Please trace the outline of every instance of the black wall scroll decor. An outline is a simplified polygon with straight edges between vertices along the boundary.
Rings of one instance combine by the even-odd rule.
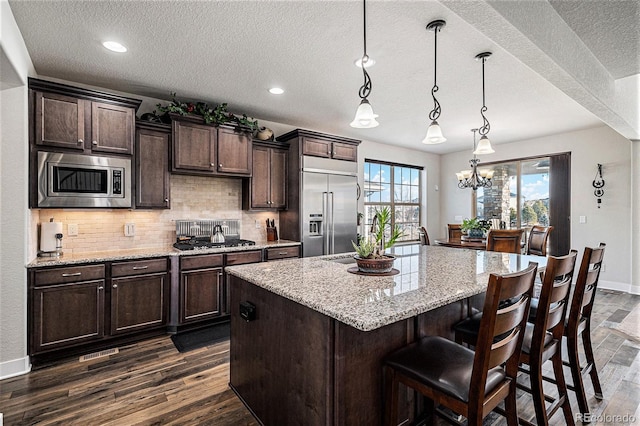
[[[593,187],[595,188],[594,193],[597,199],[597,205],[599,209],[602,201],[602,197],[604,194],[603,188],[605,184],[602,174],[602,164],[598,164],[598,169],[595,178],[592,183]]]

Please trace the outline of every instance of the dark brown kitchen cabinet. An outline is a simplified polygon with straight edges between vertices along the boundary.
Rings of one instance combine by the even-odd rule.
[[[348,143],[343,143],[311,137],[304,137],[302,154],[305,155],[349,161],[357,161],[357,145]]]
[[[29,86],[31,93],[31,130],[32,143],[38,147],[66,148],[90,153],[119,154],[132,155],[134,143],[135,112],[141,101],[107,93],[29,78]]]
[[[38,353],[77,345],[102,339],[104,335],[105,265],[98,265],[56,268],[36,271],[32,277],[30,332],[30,354]]]
[[[214,255],[190,256],[181,258],[180,275],[180,288],[179,321],[182,324],[210,319],[221,316],[223,312],[223,258],[222,254]]]
[[[288,145],[283,145],[283,147],[275,147],[262,143],[254,142],[253,149],[253,167],[252,178],[244,184],[245,188],[243,192],[243,208],[248,209],[272,209],[277,210],[286,209],[287,201],[288,152]]]
[[[110,310],[111,316],[110,335],[116,335],[153,328],[165,326],[167,322],[168,308],[168,289],[167,258],[112,263],[111,298]]]
[[[265,261],[270,261],[291,258],[296,258],[300,257],[300,246],[292,246],[288,247],[281,247],[269,248],[265,250]]]
[[[135,165],[135,202],[136,208],[170,208],[170,183],[169,160],[169,150],[171,134],[171,130],[169,126],[151,123],[138,122],[136,126]]]
[[[251,140],[248,134],[243,132],[238,132],[233,129],[225,127],[216,127],[204,124],[203,119],[186,117],[173,117],[172,123],[173,129],[173,157],[172,172],[185,174],[239,176],[251,176]]]

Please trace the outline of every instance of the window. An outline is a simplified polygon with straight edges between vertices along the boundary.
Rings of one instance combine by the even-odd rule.
[[[365,207],[364,222],[368,230],[371,225],[376,210],[385,206],[389,207],[392,214],[392,226],[397,224],[404,234],[398,241],[410,241],[419,239],[418,232],[420,225],[421,185],[421,175],[422,167],[409,166],[366,159],[364,169],[364,201]]]
[[[502,228],[513,229],[523,228],[528,232],[533,225],[554,226],[554,230],[550,235],[550,247],[553,255],[567,254],[569,245],[569,228],[568,224],[569,200],[569,153],[548,156],[515,160],[497,163],[483,164],[483,169],[489,168],[494,171],[491,188],[478,188],[475,195],[474,209],[473,214],[488,220],[496,219]]]

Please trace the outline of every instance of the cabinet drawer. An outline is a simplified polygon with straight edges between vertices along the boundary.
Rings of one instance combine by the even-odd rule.
[[[232,253],[226,253],[226,261],[225,265],[227,266],[243,264],[262,262],[262,250],[255,250],[251,251]]]
[[[159,259],[154,259],[113,263],[112,266],[112,277],[118,277],[152,273],[163,272],[167,272],[167,261],[164,257]]]
[[[295,258],[299,257],[300,250],[300,246],[293,246],[291,247],[286,247],[270,248],[266,250],[266,260],[274,260],[288,258]]]
[[[35,271],[35,278],[34,282],[35,286],[41,286],[46,285],[68,283],[101,279],[105,277],[105,264],[99,264],[97,265],[93,265],[57,268],[53,269],[45,269]]]
[[[212,255],[190,256],[186,256],[181,258],[181,270],[196,269],[223,266],[223,254],[214,254]]]

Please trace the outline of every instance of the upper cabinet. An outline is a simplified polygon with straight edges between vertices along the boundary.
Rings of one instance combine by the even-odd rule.
[[[276,139],[281,142],[289,142],[292,150],[292,162],[297,163],[296,157],[304,156],[318,157],[339,160],[357,162],[357,148],[360,143],[359,140],[352,139],[300,129],[297,129],[286,134],[280,136]]]
[[[120,96],[36,79],[28,79],[31,96],[31,141],[38,148],[51,147],[69,149],[80,152],[130,155],[133,153],[135,121],[135,113],[141,101]]]
[[[173,117],[172,123],[173,135],[173,157],[172,172],[184,174],[239,176],[246,177],[251,175],[252,168],[251,145],[251,139],[249,133],[237,131],[232,128],[206,125],[201,118],[181,117]]]
[[[171,135],[171,128],[167,125],[139,121],[136,126],[135,165],[135,208],[170,208],[170,194],[169,150]]]
[[[244,181],[243,200],[243,209],[252,209],[279,210],[286,209],[287,203],[288,150],[289,144],[277,144],[259,141],[253,141],[253,169],[252,178],[248,181]]]

